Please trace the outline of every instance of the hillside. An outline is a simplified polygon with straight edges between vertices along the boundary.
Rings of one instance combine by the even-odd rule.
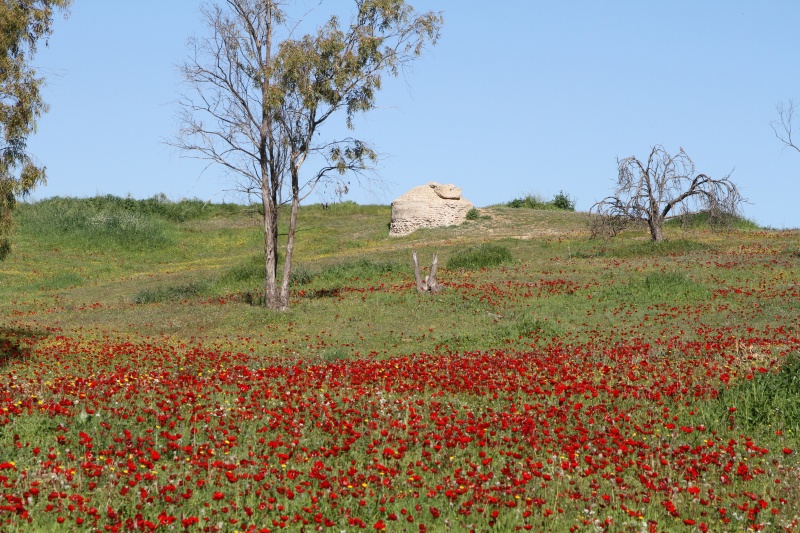
[[[3,531],[52,530],[64,525],[141,531],[173,523],[215,531],[314,530],[325,527],[396,531],[684,531],[795,530],[800,519],[800,384],[800,232],[762,230],[747,224],[717,232],[699,222],[666,227],[667,241],[653,245],[644,230],[631,229],[608,241],[588,237],[586,214],[502,207],[482,208],[479,221],[389,239],[389,207],[345,204],[301,208],[291,311],[279,314],[259,307],[262,233],[253,207],[105,197],[85,200],[55,199],[20,207],[14,253],[0,265],[0,311],[3,315],[0,392],[0,446],[8,451],[0,466],[7,506],[0,508]],[[410,258],[415,249],[425,266],[437,251],[444,290],[438,295],[417,295]],[[478,263],[489,260],[491,251],[507,258],[499,265],[471,269],[452,266],[469,252]]]

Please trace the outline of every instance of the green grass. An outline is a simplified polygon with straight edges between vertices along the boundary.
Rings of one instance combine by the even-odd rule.
[[[781,432],[795,440],[800,439],[800,354],[794,352],[789,354],[777,369],[768,369],[763,366],[757,368],[745,378],[732,384],[729,388],[723,388],[717,399],[704,407],[703,411],[710,424],[727,424],[745,432],[768,433]]]
[[[447,263],[447,269],[455,269],[478,270],[484,268],[489,268],[513,261],[512,255],[510,251],[507,247],[501,245],[484,243],[480,245],[469,247],[465,249],[456,251],[450,258]]]
[[[664,224],[668,227],[678,227],[686,229],[714,228],[723,229],[750,230],[757,230],[761,229],[756,223],[742,216],[738,215],[724,214],[716,219],[712,219],[707,211],[703,211],[696,213],[689,213],[672,218]]]
[[[338,362],[417,357],[432,364],[443,356],[537,350],[533,366],[555,351],[576,356],[585,391],[565,401],[584,403],[583,410],[596,407],[592,391],[608,395],[648,378],[676,391],[689,386],[677,377],[691,371],[712,383],[706,389],[681,391],[681,402],[665,395],[657,399],[629,398],[598,412],[586,431],[629,430],[643,421],[619,419],[615,410],[651,402],[655,426],[646,428],[650,447],[704,446],[703,439],[720,439],[708,454],[747,434],[760,446],[777,452],[798,442],[800,358],[791,340],[800,337],[798,232],[757,230],[746,225],[720,233],[700,224],[667,224],[665,242],[650,243],[645,233],[631,230],[605,242],[589,239],[585,214],[566,211],[493,207],[480,210],[488,216],[457,227],[430,229],[397,239],[388,238],[389,207],[342,204],[304,206],[300,209],[290,311],[278,314],[257,306],[263,273],[263,237],[257,211],[251,207],[102,197],[98,199],[56,199],[21,206],[13,252],[0,266],[0,309],[6,324],[0,335],[0,366],[19,360],[29,363],[43,389],[19,393],[24,401],[36,402],[54,372],[52,361],[30,361],[30,345],[47,344],[62,358],[58,364],[91,369],[103,356],[144,376],[161,372],[137,353],[88,354],[70,339],[81,338],[89,345],[143,343],[165,347],[170,357],[203,347],[224,354],[229,367],[242,371],[237,354],[248,353],[253,367],[332,371]],[[560,397],[482,396],[464,393],[436,398],[438,403],[481,416],[503,404],[558,404]],[[51,418],[34,414],[18,417],[0,431],[0,444],[13,445],[54,431]],[[410,251],[417,250],[424,270],[434,251],[440,255],[439,276],[445,287],[438,295],[416,294]],[[748,348],[720,350],[726,381],[698,363],[715,344],[733,340]],[[628,365],[617,370],[605,349],[630,344],[640,348]],[[688,435],[664,429],[674,415],[687,424],[705,424],[710,431]],[[100,419],[76,412],[73,432],[99,430]],[[173,361],[185,375],[206,371],[201,349],[198,361]],[[569,489],[588,494],[597,489],[575,475],[575,489],[550,487],[551,496]],[[614,514],[620,530],[641,530],[645,521],[623,523],[631,517]],[[647,509],[663,529],[682,522],[665,522],[656,500]],[[436,460],[474,461],[455,447]],[[796,456],[788,454],[781,479],[794,479]],[[765,492],[742,484],[723,487],[726,493]],[[573,431],[571,419],[550,421],[552,430]],[[329,375],[322,372],[313,396],[326,394]],[[486,447],[487,456],[516,468],[515,462]],[[661,468],[658,476],[674,475],[683,486],[685,472]],[[767,481],[777,500],[785,489],[773,483],[778,473]],[[544,379],[556,388],[561,378],[557,369]],[[508,439],[523,439],[520,428],[508,428]],[[724,526],[714,521],[712,530],[736,530],[740,523]],[[656,363],[667,370],[662,374],[647,373]],[[617,490],[613,476],[603,489]],[[285,239],[285,221],[281,221],[281,239]],[[717,478],[706,481],[717,491]]]
[[[146,304],[187,300],[198,296],[204,293],[206,285],[200,282],[195,281],[184,284],[164,286],[153,288],[140,290],[135,296],[134,301],[137,304]]]

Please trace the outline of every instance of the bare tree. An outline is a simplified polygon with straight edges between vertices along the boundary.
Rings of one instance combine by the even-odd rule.
[[[433,12],[419,15],[402,0],[355,0],[356,13],[345,28],[335,16],[313,34],[295,38],[282,8],[289,0],[227,0],[220,4],[205,5],[201,10],[211,35],[190,40],[192,54],[180,69],[191,92],[180,99],[182,129],[170,144],[225,168],[238,191],[259,196],[263,207],[265,264],[265,306],[274,309],[288,309],[289,286],[299,203],[323,181],[337,181],[334,190],[347,192],[346,174],[365,175],[378,156],[366,142],[354,138],[326,139],[320,136],[321,126],[335,115],[344,114],[348,128],[353,129],[356,114],[373,109],[383,74],[395,75],[438,39],[442,18]],[[278,284],[278,220],[282,206],[289,206],[288,231],[281,280]],[[301,170],[306,161],[312,161],[316,169],[306,174]]]
[[[778,114],[778,119],[770,123],[775,135],[784,145],[784,147],[788,147],[800,152],[800,142],[793,135],[794,126],[800,125],[800,116],[795,114],[795,102],[790,98],[785,106],[783,102],[777,103],[776,110]],[[794,124],[797,120],[798,124]]]
[[[663,146],[657,145],[652,148],[645,164],[633,156],[618,161],[618,174],[614,194],[596,203],[589,211],[594,215],[595,223],[615,234],[628,222],[642,222],[647,224],[653,241],[663,241],[663,223],[672,216],[705,211],[712,220],[721,220],[727,215],[736,215],[743,200],[736,186],[730,179],[730,175],[715,179],[703,174],[695,174],[694,163],[681,147],[675,156],[667,153]]]

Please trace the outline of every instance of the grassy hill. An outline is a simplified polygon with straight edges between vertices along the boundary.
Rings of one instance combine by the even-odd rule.
[[[481,530],[696,530],[792,529],[800,518],[797,451],[800,441],[800,389],[796,376],[800,343],[800,233],[752,227],[714,232],[699,220],[668,226],[665,243],[649,243],[646,231],[630,230],[611,240],[590,239],[584,212],[490,207],[462,226],[419,231],[403,238],[388,238],[390,207],[344,204],[300,208],[291,311],[277,314],[259,306],[263,239],[256,207],[102,197],[91,199],[53,199],[19,207],[14,253],[0,265],[0,311],[3,315],[0,445],[17,448],[1,467],[7,497],[20,499],[0,529],[54,528],[58,520],[135,529],[166,519],[220,529],[220,517],[255,526],[312,530],[319,524],[398,531]],[[434,296],[415,293],[410,251],[417,250],[425,267],[438,251],[443,292]],[[512,259],[488,268],[454,268],[455,260],[487,243],[504,249]],[[69,510],[66,498],[73,494],[101,508],[99,485],[108,495],[98,516],[88,504]],[[133,471],[128,464],[128,434],[139,440]],[[30,494],[56,490],[55,505]]]

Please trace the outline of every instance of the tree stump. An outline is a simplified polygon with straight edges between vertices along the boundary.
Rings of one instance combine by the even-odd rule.
[[[422,293],[429,293],[434,294],[439,292],[442,286],[439,283],[436,277],[436,272],[438,261],[438,253],[434,253],[429,273],[424,279],[421,277],[416,250],[412,251],[412,255],[417,292]]]

